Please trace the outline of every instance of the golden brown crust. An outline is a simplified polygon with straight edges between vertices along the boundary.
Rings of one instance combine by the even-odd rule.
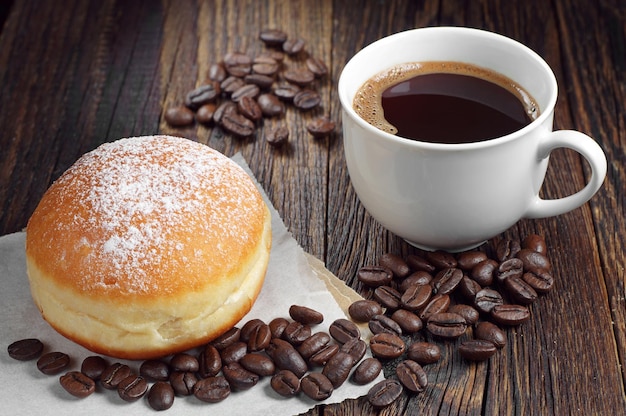
[[[125,358],[144,358],[199,345],[227,330],[249,310],[260,290],[268,261],[271,232],[269,211],[250,177],[231,160],[204,145],[183,139],[166,136],[150,136],[122,140],[104,145],[82,157],[49,188],[27,225],[26,250],[31,291],[44,316],[58,331],[95,351]],[[69,317],[84,320],[83,325],[66,322]]]

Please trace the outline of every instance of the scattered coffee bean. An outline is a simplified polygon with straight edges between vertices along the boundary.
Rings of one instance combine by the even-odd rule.
[[[408,358],[422,365],[431,364],[437,362],[441,357],[441,351],[439,347],[435,344],[427,342],[415,342],[409,346],[407,350],[407,354]]]
[[[384,313],[382,307],[378,302],[370,300],[359,300],[352,303],[349,307],[348,312],[353,321],[360,322],[368,322],[373,316]]]
[[[354,338],[343,344],[338,351],[346,353],[352,356],[354,360],[354,363],[358,363],[364,356],[367,350],[367,345],[365,341],[361,339]]]
[[[287,126],[282,125],[274,128],[270,129],[266,132],[265,138],[268,143],[273,146],[281,146],[288,141],[289,137],[289,130]]]
[[[527,305],[533,303],[538,297],[537,293],[532,286],[527,283],[521,276],[512,276],[504,281],[504,288],[507,293],[512,299],[515,302],[523,305]]]
[[[498,267],[495,273],[497,281],[501,284],[510,277],[521,277],[523,273],[523,263],[520,259],[516,258],[512,258],[502,262]]]
[[[424,271],[430,274],[431,273],[435,272],[436,268],[433,264],[424,257],[419,255],[413,254],[407,255],[407,263],[412,270],[419,271]]]
[[[315,76],[319,78],[324,76],[328,74],[328,68],[323,60],[310,56],[305,61],[307,67]]]
[[[501,294],[497,291],[493,289],[489,288],[485,288],[476,293],[474,303],[475,307],[481,312],[485,313],[489,313],[495,306],[502,305],[504,301]]]
[[[475,339],[462,342],[459,347],[459,352],[462,357],[468,360],[475,361],[483,361],[488,359],[495,354],[497,350],[496,346],[492,342],[485,340],[479,339]]]
[[[77,371],[71,371],[60,377],[60,384],[67,392],[76,397],[83,398],[92,394],[95,390],[95,382],[91,379],[82,373]]]
[[[346,319],[341,318],[336,320],[330,325],[329,330],[330,335],[339,343],[343,344],[351,339],[356,338],[360,338],[361,334],[359,328],[352,322]]]
[[[225,69],[223,65],[219,63],[214,63],[210,65],[208,72],[208,78],[213,81],[220,82],[222,82],[227,76],[226,70]]]
[[[247,352],[247,343],[242,341],[238,341],[225,348],[220,352],[221,359],[223,364],[227,364],[239,361]]]
[[[311,336],[312,332],[310,326],[301,323],[297,321],[293,321],[288,324],[283,333],[283,338],[295,346],[302,344],[305,340]]]
[[[26,361],[34,359],[40,356],[43,351],[44,345],[40,340],[34,338],[30,338],[13,342],[7,348],[9,356],[14,359],[22,361]]]
[[[514,258],[521,249],[521,245],[520,245],[519,241],[513,240],[502,240],[497,243],[496,248],[496,255],[498,261],[503,262],[511,258]]]
[[[186,353],[178,353],[173,356],[170,361],[170,366],[173,371],[192,372],[196,372],[199,370],[199,366],[198,359],[194,356],[190,354]]]
[[[532,287],[536,292],[541,293],[546,293],[551,290],[554,284],[554,278],[548,271],[544,270],[539,270],[535,272],[527,272],[522,275],[522,279]]]
[[[51,352],[43,355],[38,359],[37,364],[37,368],[43,373],[47,375],[53,375],[59,373],[69,366],[70,362],[70,358],[67,354],[60,352]]]
[[[301,89],[301,88],[294,84],[286,82],[284,82],[277,85],[273,90],[273,94],[280,99],[288,102],[292,102],[294,98]]]
[[[289,309],[289,314],[294,320],[306,325],[311,325],[318,324],[322,323],[324,318],[323,314],[313,309],[304,306],[296,305],[292,305]]]
[[[360,282],[369,287],[376,287],[388,285],[390,284],[393,278],[393,274],[392,270],[384,266],[365,266],[360,268],[357,272],[357,278]]]
[[[445,294],[437,294],[430,299],[424,307],[420,310],[418,314],[419,318],[423,321],[428,321],[433,314],[439,313],[446,312],[450,305],[451,301],[449,295]]]
[[[457,258],[457,266],[461,269],[465,271],[471,271],[474,267],[483,262],[488,260],[488,257],[486,253],[479,251],[474,250],[460,253]]]
[[[271,338],[271,331],[268,325],[264,324],[256,326],[252,331],[249,337],[247,347],[248,345],[248,351],[252,352],[256,352],[264,350],[270,344]]]
[[[496,271],[499,265],[495,260],[491,259],[487,259],[479,263],[472,268],[471,272],[471,276],[473,280],[474,280],[482,286],[488,286],[493,284],[495,271]]]
[[[491,318],[497,323],[510,326],[522,324],[530,319],[530,313],[527,307],[521,305],[503,304],[494,306],[491,310]]]
[[[263,115],[261,108],[252,96],[245,95],[240,98],[237,103],[237,107],[239,112],[244,116],[254,122],[260,121]]]
[[[444,294],[448,294],[453,292],[456,288],[460,282],[463,277],[463,273],[460,269],[456,268],[445,268],[438,273],[434,278],[431,284],[433,288],[433,293]]]
[[[322,374],[326,376],[332,384],[333,388],[336,389],[342,385],[348,377],[352,368],[355,363],[355,358],[347,352],[339,351],[331,357],[323,368]]]
[[[398,288],[401,292],[405,292],[408,288],[415,285],[418,286],[424,286],[429,285],[433,278],[431,274],[425,271],[419,270],[414,272],[406,278],[401,281]]]
[[[198,355],[198,361],[199,367],[198,372],[201,378],[206,378],[216,376],[220,371],[222,366],[222,362],[220,353],[216,347],[211,344],[207,344]]]
[[[276,368],[274,362],[270,358],[265,355],[257,353],[249,353],[244,356],[238,363],[245,369],[259,376],[270,376],[274,374]]]
[[[368,384],[378,377],[378,376],[382,370],[382,366],[381,362],[377,358],[369,357],[360,362],[356,368],[352,375],[352,379],[356,384],[363,385]]]
[[[145,360],[141,365],[139,369],[139,374],[143,377],[149,380],[160,381],[168,381],[171,373],[170,366],[166,362],[159,360]]]
[[[279,46],[283,44],[287,40],[288,36],[284,31],[277,29],[265,29],[260,32],[259,37],[266,45],[271,46]]]
[[[148,390],[148,384],[144,378],[137,375],[131,374],[119,383],[117,388],[118,394],[124,401],[131,402],[135,401],[144,396]]]
[[[313,400],[320,401],[324,400],[331,396],[334,389],[331,382],[324,374],[317,372],[310,372],[300,380],[300,385],[301,391]]]
[[[293,98],[293,103],[295,107],[301,110],[310,110],[318,106],[321,102],[321,97],[316,91],[306,88],[297,93]]]
[[[234,362],[226,365],[222,368],[222,372],[232,389],[240,391],[249,389],[256,385],[259,380],[259,375],[247,370],[238,363]]]
[[[403,340],[399,336],[388,333],[381,333],[373,336],[370,340],[370,349],[373,355],[376,357],[384,359],[391,359],[400,357],[406,351],[406,345]]]
[[[171,385],[164,381],[158,381],[150,387],[147,397],[148,401],[151,408],[158,411],[165,410],[171,408],[174,402],[175,394],[173,389]]]
[[[233,344],[238,341],[239,341],[241,332],[240,328],[236,327],[233,327],[217,338],[213,340],[210,344],[214,346],[218,351],[220,351]]]
[[[106,389],[115,390],[121,381],[130,375],[131,375],[131,370],[129,366],[118,362],[113,364],[108,367],[102,372],[100,380],[100,384]]]
[[[523,249],[518,252],[517,257],[522,261],[524,270],[534,273],[541,270],[545,270],[549,271],[551,268],[551,264],[547,257],[543,254],[539,252],[535,251],[531,249]]]
[[[282,338],[282,335],[289,322],[287,319],[283,318],[274,318],[269,324],[270,330],[273,338]]]
[[[330,358],[339,351],[339,346],[336,344],[328,344],[319,351],[313,354],[307,361],[313,366],[323,366],[327,363]]]
[[[269,117],[281,116],[285,112],[285,108],[283,104],[275,94],[269,93],[260,94],[257,100],[260,108],[264,116]]]
[[[463,317],[468,325],[472,325],[478,322],[479,317],[479,313],[476,309],[471,306],[464,304],[459,303],[449,307],[448,312],[455,313]]]
[[[230,395],[231,391],[230,385],[224,376],[216,376],[198,380],[193,387],[193,395],[201,401],[211,403],[217,403],[223,401]]]
[[[389,406],[392,403],[399,398],[403,391],[403,386],[398,381],[391,379],[386,379],[377,383],[371,387],[367,394],[368,401],[374,408],[381,408]]]
[[[165,121],[171,126],[178,127],[187,126],[194,123],[194,115],[193,111],[188,108],[184,106],[174,106],[176,107],[171,107],[166,110],[164,116]]]
[[[291,370],[296,376],[301,377],[308,371],[307,363],[297,350],[289,342],[279,339],[272,339],[270,346],[265,350],[274,362],[276,368],[283,370]]]
[[[211,83],[204,85],[200,86],[193,90],[188,93],[185,98],[185,105],[192,110],[196,110],[200,107],[211,102],[215,101],[217,97],[220,92],[219,88],[219,84],[215,83]]]
[[[401,303],[402,294],[392,287],[387,285],[377,287],[374,291],[374,297],[380,304],[388,309],[394,310],[399,308],[401,306],[402,302]]]
[[[499,327],[492,323],[487,321],[483,321],[476,325],[474,332],[474,336],[478,339],[480,339],[492,342],[497,348],[503,348],[506,344],[506,336],[504,332]]]
[[[385,315],[380,314],[375,316],[369,321],[368,326],[370,330],[373,334],[379,334],[385,332],[390,333],[396,335],[402,335],[402,329],[399,324],[390,317]]]
[[[522,242],[522,248],[529,249],[545,255],[547,254],[547,246],[545,240],[542,236],[535,234],[531,234],[526,236]]]
[[[423,323],[421,319],[415,314],[409,311],[403,309],[395,310],[391,316],[392,320],[398,323],[403,333],[412,334],[420,331],[423,327]]]
[[[396,368],[396,374],[398,379],[405,388],[415,393],[423,392],[428,384],[428,380],[427,375],[421,365],[414,361],[409,359],[401,362]]]
[[[103,357],[99,356],[89,356],[84,359],[81,365],[81,372],[93,380],[96,381],[100,380],[101,376],[104,371],[109,365],[107,361]]]
[[[440,269],[451,268],[455,268],[458,264],[456,258],[450,253],[444,251],[438,250],[439,251],[427,252],[426,254],[426,258],[431,264]]]
[[[432,294],[433,289],[430,284],[426,284],[422,285],[417,284],[410,286],[405,290],[400,299],[400,303],[401,307],[409,311],[416,311],[424,307],[430,299]]]
[[[464,334],[467,328],[467,324],[464,318],[458,314],[447,312],[437,313],[430,316],[427,322],[426,327],[427,329],[432,335],[443,338],[457,338]]]
[[[171,373],[169,382],[177,395],[182,396],[188,396],[194,394],[194,387],[198,380],[195,374],[191,372],[175,371]]]
[[[281,370],[274,375],[271,380],[270,384],[273,389],[279,394],[283,396],[289,397],[294,396],[300,391],[300,379],[292,372],[288,370]]]
[[[304,359],[307,360],[312,356],[320,351],[330,343],[331,339],[330,335],[324,332],[319,332],[312,335],[303,342],[297,349]]]
[[[322,138],[327,136],[333,133],[336,125],[334,121],[327,117],[317,117],[309,122],[306,126],[307,131],[315,138]]]
[[[289,55],[295,55],[299,53],[304,50],[306,42],[300,38],[294,38],[292,39],[288,39],[282,44],[282,48],[285,53]]]

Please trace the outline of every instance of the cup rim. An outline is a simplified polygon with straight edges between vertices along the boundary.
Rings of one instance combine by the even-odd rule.
[[[338,94],[343,112],[348,115],[362,128],[371,133],[375,133],[387,140],[408,146],[432,149],[451,149],[466,150],[492,146],[513,140],[538,127],[551,117],[556,104],[558,93],[558,85],[553,71],[544,59],[536,52],[527,46],[513,39],[495,32],[475,28],[455,26],[435,26],[410,29],[395,33],[379,39],[367,45],[355,53],[344,66],[338,81]],[[345,87],[346,69],[353,65],[356,57],[365,51],[410,35],[415,32],[423,32],[425,31],[437,31],[456,32],[460,35],[472,34],[478,36],[496,37],[500,41],[523,50],[544,69],[549,78],[553,92],[548,100],[546,107],[535,120],[518,130],[503,136],[469,143],[441,143],[424,141],[407,138],[386,132],[371,125],[357,114],[347,96],[348,94]],[[381,71],[377,71],[369,76],[374,75]]]

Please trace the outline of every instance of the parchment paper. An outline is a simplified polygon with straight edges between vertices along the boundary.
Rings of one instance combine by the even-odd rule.
[[[36,360],[23,362],[8,357],[7,346],[15,340],[32,337],[40,338],[46,346],[44,352],[59,351],[67,353],[73,359],[70,369],[79,371],[82,360],[93,353],[59,335],[43,320],[31,299],[25,267],[24,232],[0,236],[0,339],[2,346],[0,353],[0,415],[109,415],[113,414],[144,415],[153,412],[145,398],[133,403],[124,402],[115,391],[106,390],[99,386],[94,394],[84,399],[73,398],[61,387],[57,376],[46,376],[36,368]],[[328,331],[328,326],[336,319],[346,317],[348,305],[360,296],[330,273],[319,260],[304,252],[287,230],[282,220],[259,185],[272,213],[273,241],[265,283],[258,299],[250,312],[241,322],[257,317],[267,322],[278,316],[289,318],[288,310],[292,303],[307,306],[322,312],[325,318],[322,324],[314,326],[313,332]],[[275,393],[269,385],[269,378],[265,377],[251,390],[232,393],[225,401],[215,404],[204,403],[193,397],[176,397],[173,407],[160,414],[177,415],[294,415],[302,413],[320,403],[334,403],[365,395],[373,383],[366,386],[358,386],[348,380],[328,399],[322,402],[313,401],[302,394],[293,398],[284,398]],[[125,362],[137,372],[141,362],[108,358],[109,362]],[[244,160],[239,154],[232,158],[253,177]]]

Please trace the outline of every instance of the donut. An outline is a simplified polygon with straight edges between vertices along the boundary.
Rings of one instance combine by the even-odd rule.
[[[30,218],[26,228],[26,264],[31,294],[44,319],[59,333],[94,352],[125,359],[143,359],[160,357],[205,344],[233,327],[251,308],[260,293],[265,278],[271,247],[271,214],[254,182],[242,168],[221,153],[203,144],[182,138],[157,135],[127,138],[104,144],[81,157],[48,188]]]

